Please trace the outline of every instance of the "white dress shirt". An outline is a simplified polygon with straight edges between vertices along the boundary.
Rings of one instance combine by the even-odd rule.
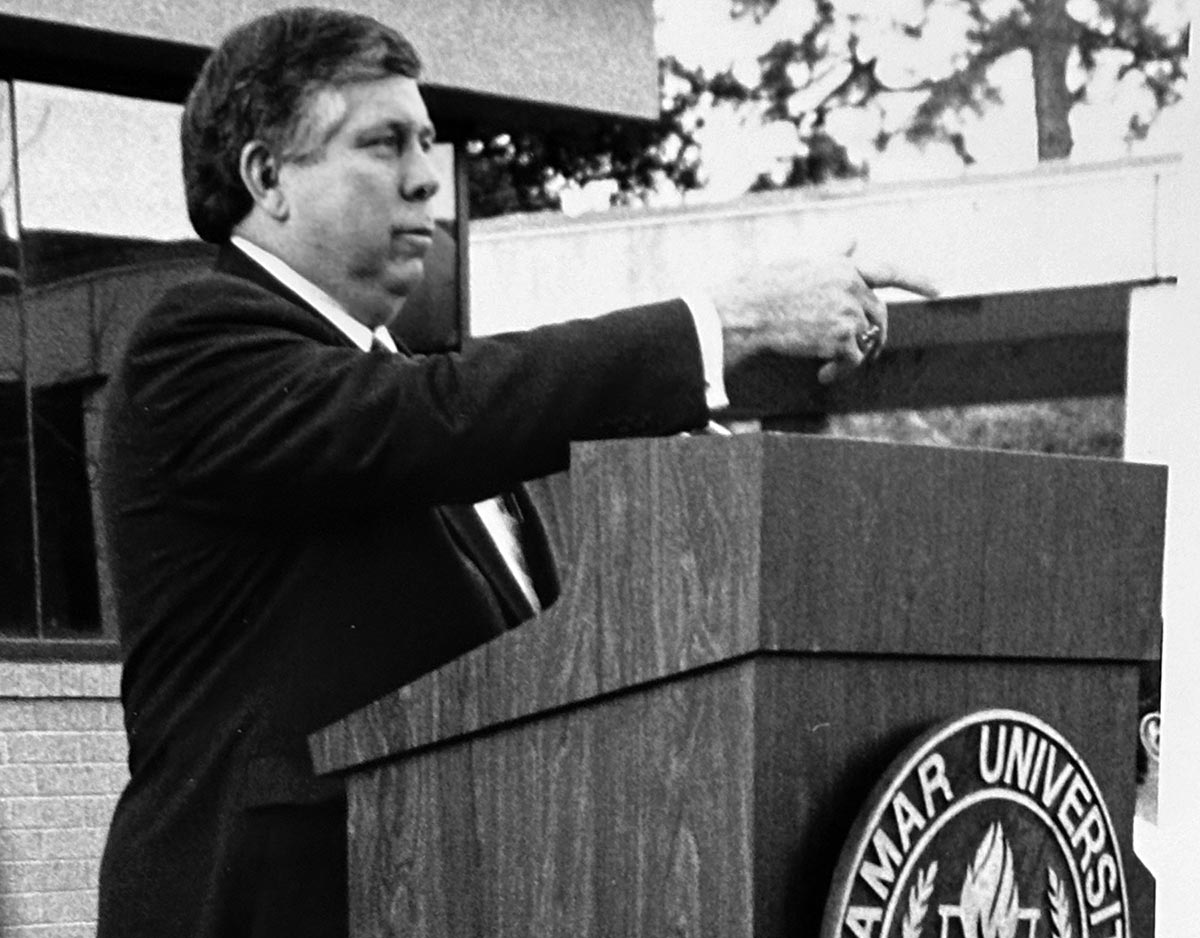
[[[1138,858],[1156,879],[1159,879],[1162,862],[1162,837],[1157,825],[1136,814],[1133,819],[1133,849]]]

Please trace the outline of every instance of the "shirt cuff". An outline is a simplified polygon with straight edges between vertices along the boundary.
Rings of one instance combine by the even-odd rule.
[[[705,392],[706,402],[710,412],[722,410],[729,406],[724,380],[724,364],[722,330],[720,318],[710,297],[702,293],[683,294],[680,298],[687,306],[692,315],[699,341],[702,364],[706,388]]]

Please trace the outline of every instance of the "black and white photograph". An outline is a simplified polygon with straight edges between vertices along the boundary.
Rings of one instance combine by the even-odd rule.
[[[0,0],[0,936],[31,938],[1192,938],[1200,820],[1192,805],[1200,770],[1200,665],[1200,440],[1194,350],[1200,346],[1200,102],[1188,85],[1197,0],[349,0],[330,5],[257,0]]]

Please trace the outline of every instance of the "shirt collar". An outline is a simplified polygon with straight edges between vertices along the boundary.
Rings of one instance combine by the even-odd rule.
[[[398,351],[394,340],[385,327],[380,326],[373,330],[349,315],[341,305],[327,293],[297,272],[279,257],[239,235],[232,235],[230,241],[234,245],[319,313],[363,351],[369,350],[375,337],[392,352]]]

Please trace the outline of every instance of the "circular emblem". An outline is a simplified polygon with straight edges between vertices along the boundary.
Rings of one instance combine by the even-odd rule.
[[[1039,718],[1011,710],[986,710],[954,720],[925,733],[895,761],[873,791],[842,853],[824,915],[821,938],[1128,938],[1130,928],[1124,870],[1111,818],[1090,770],[1063,736]]]

